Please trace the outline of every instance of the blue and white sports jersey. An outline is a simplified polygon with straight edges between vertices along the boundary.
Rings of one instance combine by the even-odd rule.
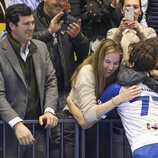
[[[142,87],[142,92],[140,97],[136,97],[135,99],[131,100],[128,102],[120,104],[117,108],[117,110],[121,118],[124,127],[126,132],[127,137],[131,146],[132,151],[133,151],[143,146],[151,144],[158,143],[158,93],[154,92],[145,85],[144,84],[140,84],[138,85]],[[121,88],[120,84],[115,83],[108,87],[104,92],[100,98],[98,102],[105,102],[115,96],[118,95]]]

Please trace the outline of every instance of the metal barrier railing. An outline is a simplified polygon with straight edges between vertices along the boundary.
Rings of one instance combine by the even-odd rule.
[[[65,141],[64,136],[65,136],[64,129],[66,124],[72,124],[74,128],[73,137],[74,135],[74,158],[86,158],[86,154],[85,156],[86,150],[86,141],[85,143],[86,137],[86,130],[82,129],[74,119],[59,119],[59,122],[58,127],[60,130],[60,143],[59,148],[60,152],[60,158],[64,158],[65,156],[64,154],[65,150],[64,145]],[[114,130],[113,130],[115,122],[116,123],[120,123],[120,120],[116,119],[106,119],[99,122],[95,125],[95,129],[96,135],[95,139],[96,145],[95,143],[96,149],[95,148],[96,152],[95,151],[96,158],[101,158],[100,153],[100,146],[103,144],[100,144],[100,130],[106,125],[108,129],[108,141],[108,158],[113,158],[113,134]],[[3,140],[2,149],[0,147],[1,153],[0,158],[7,158],[6,155],[5,140],[6,128],[5,130],[6,124],[2,121],[0,121],[0,128],[2,129],[2,133],[0,135],[0,140]],[[47,158],[51,157],[52,158],[52,156],[50,156],[50,143],[51,129],[47,129],[46,138],[46,152]],[[127,152],[126,145],[127,147],[127,142],[123,129],[122,133],[123,139],[123,157],[121,158],[130,158],[128,157],[127,156]],[[24,123],[27,124],[31,124],[32,128],[32,133],[34,136],[35,132],[35,125],[39,123],[38,122],[37,120],[25,120]],[[18,157],[16,158],[20,158],[20,146],[18,143]],[[35,158],[34,150],[34,146],[33,144],[32,151],[32,158]]]

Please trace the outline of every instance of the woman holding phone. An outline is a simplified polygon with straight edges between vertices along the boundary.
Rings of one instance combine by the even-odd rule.
[[[123,58],[126,62],[128,59],[128,47],[130,43],[136,43],[140,41],[140,40],[144,40],[149,38],[156,37],[156,33],[155,30],[149,27],[141,27],[140,22],[142,18],[141,1],[142,0],[123,0],[122,3],[122,9],[121,11],[123,15],[123,17],[118,28],[114,28],[109,30],[107,34],[107,38],[112,39],[117,42],[120,43],[123,49]]]

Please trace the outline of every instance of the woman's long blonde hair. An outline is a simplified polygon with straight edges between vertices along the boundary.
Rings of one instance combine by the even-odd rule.
[[[113,73],[112,75],[107,78],[108,77],[105,77],[103,65],[104,59],[106,54],[113,53],[118,53],[120,56],[120,62],[121,62],[123,54],[122,48],[121,48],[120,44],[118,44],[112,40],[110,39],[106,39],[102,41],[95,52],[94,52],[81,63],[76,69],[71,79],[72,81],[72,87],[74,87],[76,82],[77,77],[79,72],[84,65],[91,64],[93,68],[95,79],[96,86],[95,89],[95,93],[97,98],[101,95],[105,87],[111,83],[114,82],[116,77],[117,73],[118,70]]]

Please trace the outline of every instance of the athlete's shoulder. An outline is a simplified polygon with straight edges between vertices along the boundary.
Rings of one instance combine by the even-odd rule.
[[[103,92],[100,98],[99,99],[100,102],[104,102],[107,101],[112,98],[119,94],[120,90],[122,86],[123,85],[121,85],[118,83],[114,83],[110,85],[103,91]]]

